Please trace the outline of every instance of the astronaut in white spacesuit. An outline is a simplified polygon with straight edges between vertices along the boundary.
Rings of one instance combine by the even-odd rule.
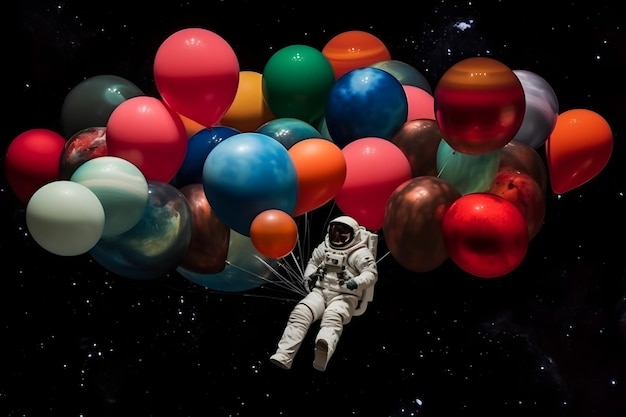
[[[317,371],[324,371],[335,350],[345,324],[349,323],[353,316],[361,315],[366,309],[368,302],[372,300],[374,286],[378,277],[375,248],[377,241],[377,235],[368,231],[349,216],[340,216],[330,222],[325,240],[319,244],[312,254],[303,275],[310,291],[292,310],[276,351],[270,358],[271,362],[284,369],[290,369],[295,356],[312,323],[320,319],[320,328],[315,339],[315,352],[313,366]]]

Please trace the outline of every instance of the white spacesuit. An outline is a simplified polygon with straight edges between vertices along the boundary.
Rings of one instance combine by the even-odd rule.
[[[341,216],[330,222],[325,240],[315,248],[304,272],[304,278],[311,290],[292,310],[276,351],[270,358],[271,362],[284,369],[290,369],[295,356],[312,323],[321,319],[319,331],[315,339],[315,353],[313,366],[316,370],[324,371],[336,347],[343,330],[343,326],[351,321],[352,317],[361,314],[365,311],[368,302],[372,300],[373,289],[378,277],[375,250],[371,251],[369,243],[376,242],[377,236],[359,225],[352,217]]]

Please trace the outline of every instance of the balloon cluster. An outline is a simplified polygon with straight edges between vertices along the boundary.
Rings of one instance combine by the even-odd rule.
[[[88,253],[109,271],[131,278],[150,279],[174,269],[190,280],[215,289],[239,291],[263,285],[265,276],[298,245],[297,219],[331,202],[371,231],[382,231],[390,254],[406,269],[420,273],[438,268],[448,257],[469,274],[489,279],[507,274],[521,264],[529,243],[543,225],[548,182],[555,193],[564,193],[593,179],[607,164],[614,143],[611,128],[599,114],[585,108],[560,112],[556,94],[544,78],[527,70],[512,70],[494,58],[476,57],[461,60],[446,71],[433,90],[419,70],[392,57],[383,41],[364,31],[346,31],[335,36],[320,50],[307,45],[292,44],[273,53],[262,72],[240,70],[236,53],[222,37],[204,28],[187,28],[170,35],[156,51],[153,68],[158,97],[146,96],[134,83],[113,75],[97,75],[76,85],[65,98],[61,114],[63,133],[37,128],[22,133],[11,142],[6,155],[6,177],[11,188],[26,207],[26,222],[33,239],[51,253],[67,256]],[[545,164],[537,149],[545,147]]]

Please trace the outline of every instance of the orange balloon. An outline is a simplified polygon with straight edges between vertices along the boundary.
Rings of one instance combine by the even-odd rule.
[[[253,71],[240,71],[238,88],[234,100],[232,104],[221,120],[220,124],[234,128],[242,132],[251,132],[255,131],[263,124],[276,118],[264,99],[262,88],[263,74]]]
[[[298,142],[291,146],[288,151],[295,165],[298,184],[298,192],[296,206],[293,213],[294,217],[320,207],[330,201],[339,191],[342,187],[347,174],[347,167],[344,155],[340,148],[331,141],[320,138],[310,138]]]
[[[178,114],[184,125],[187,135],[188,138],[191,138],[193,135],[206,127],[185,116],[181,114]]]
[[[613,136],[611,128],[604,118],[591,110],[583,109],[572,109],[558,115],[555,127],[545,144],[548,169],[552,188],[555,193],[564,193],[584,184],[596,176],[607,164],[613,149]]]
[[[336,80],[346,73],[354,69],[368,66],[382,61],[391,60],[390,52],[384,43],[377,37],[367,32],[356,30],[341,33],[332,38],[322,49],[322,53],[332,65]]]
[[[268,209],[258,214],[253,220],[250,227],[250,238],[253,245],[262,255],[272,258],[277,259],[285,257],[293,250],[297,243],[298,233],[297,225],[292,216],[281,210],[275,209]]]

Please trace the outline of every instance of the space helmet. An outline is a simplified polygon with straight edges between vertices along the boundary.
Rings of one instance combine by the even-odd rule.
[[[353,243],[358,242],[360,228],[358,222],[350,216],[340,216],[330,221],[328,228],[328,241],[331,247],[341,249],[350,247]]]

